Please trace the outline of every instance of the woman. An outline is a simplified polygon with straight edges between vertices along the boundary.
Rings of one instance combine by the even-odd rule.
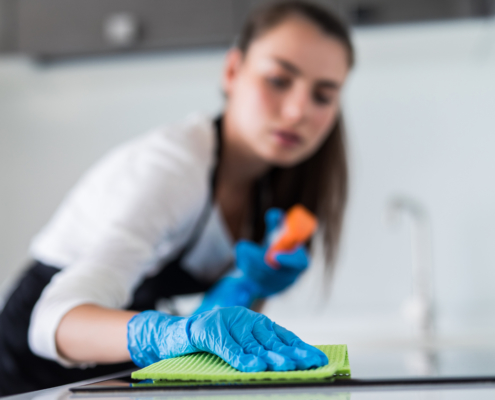
[[[204,116],[193,116],[178,126],[162,128],[118,147],[88,172],[69,194],[50,222],[34,239],[31,250],[36,262],[24,275],[0,316],[0,394],[11,394],[54,386],[131,368],[135,364],[143,366],[162,359],[198,351],[214,352],[240,371],[305,369],[325,365],[327,356],[262,315],[245,308],[291,285],[310,262],[304,246],[277,256],[278,270],[264,264],[266,241],[262,238],[276,227],[286,209],[299,202],[318,215],[330,262],[335,255],[342,221],[347,182],[342,124],[338,97],[354,58],[348,32],[336,18],[318,7],[300,2],[286,2],[265,7],[250,17],[235,47],[228,52],[222,79],[227,102],[222,116],[214,120]],[[157,300],[180,294],[209,291],[199,310],[191,317],[178,317],[154,310]],[[231,269],[232,247],[236,241],[235,268]]]

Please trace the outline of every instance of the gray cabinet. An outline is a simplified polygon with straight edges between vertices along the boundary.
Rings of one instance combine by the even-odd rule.
[[[227,46],[232,42],[247,14],[254,8],[272,0],[0,0],[0,51],[18,51],[40,57],[62,57],[79,55],[162,49],[195,46]],[[311,0],[333,9],[351,24],[363,25],[488,16],[495,12],[495,0]]]
[[[45,0],[19,0],[18,11],[19,28],[18,39],[19,50],[33,55],[54,56],[97,53],[128,50],[141,50],[194,45],[198,46],[228,44],[234,35],[233,16],[233,0]]]

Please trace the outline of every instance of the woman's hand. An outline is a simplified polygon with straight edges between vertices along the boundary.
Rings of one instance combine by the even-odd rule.
[[[275,208],[271,208],[265,214],[265,223],[266,227],[265,238],[262,246],[249,241],[240,241],[236,247],[236,261],[237,267],[242,273],[246,279],[254,283],[258,289],[257,297],[267,297],[284,290],[293,283],[308,266],[310,262],[307,252],[304,246],[299,246],[289,252],[281,252],[275,255],[275,259],[278,264],[275,268],[266,263],[266,253],[284,218],[285,214],[281,209]]]
[[[164,359],[201,351],[216,354],[233,367],[243,372],[282,371],[318,367],[328,364],[328,359],[324,353],[302,341],[296,335],[275,323],[265,316],[242,307],[229,307],[203,312],[187,318],[175,317],[156,311],[146,311],[135,316],[128,322],[128,348],[132,359],[140,368]]]
[[[257,297],[267,297],[282,291],[295,282],[299,276],[308,266],[310,261],[307,252],[303,246],[299,246],[291,252],[278,253],[275,258],[278,264],[277,268],[272,267],[266,263],[265,256],[267,248],[248,241],[240,241],[236,247],[236,258],[237,268],[243,273],[244,279],[252,282],[257,288]]]
[[[301,273],[308,267],[310,260],[304,246],[300,246],[290,252],[279,253],[274,257],[278,264],[276,268],[272,267],[266,263],[266,253],[269,246],[270,238],[278,227],[284,216],[283,210],[272,208],[265,213],[266,229],[264,244],[260,245],[249,241],[240,241],[236,246],[236,267],[234,271],[222,279],[206,293],[202,303],[195,313],[198,313],[220,307],[243,306],[249,308],[256,299],[267,297],[282,291],[295,282]]]

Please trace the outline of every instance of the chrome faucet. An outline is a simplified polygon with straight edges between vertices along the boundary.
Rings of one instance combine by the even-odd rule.
[[[433,270],[431,228],[430,218],[424,206],[418,201],[408,196],[394,196],[386,207],[390,223],[397,223],[401,216],[407,217],[410,228],[412,268],[412,292],[410,298],[405,302],[404,313],[406,317],[412,324],[420,344],[420,352],[412,355],[409,363],[414,371],[422,375],[428,375],[435,374],[437,367],[436,356],[433,348],[435,335],[435,308],[433,292]]]

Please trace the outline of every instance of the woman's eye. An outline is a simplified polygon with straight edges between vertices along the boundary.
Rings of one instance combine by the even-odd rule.
[[[271,77],[273,78],[268,78],[268,81],[271,86],[277,89],[283,89],[287,88],[290,84],[290,83],[289,79],[277,77]]]
[[[326,105],[331,104],[332,102],[332,97],[321,93],[315,93],[313,96],[314,100],[317,104]]]

